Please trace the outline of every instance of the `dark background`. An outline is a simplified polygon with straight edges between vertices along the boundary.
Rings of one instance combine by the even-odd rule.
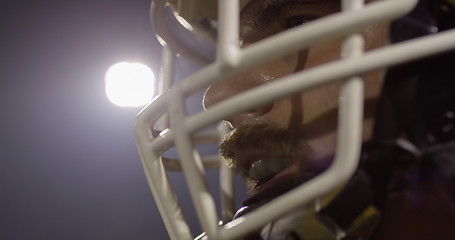
[[[0,13],[0,59],[0,101],[1,105],[0,164],[0,240],[38,239],[169,239],[148,187],[136,149],[133,127],[134,118],[141,108],[119,108],[109,103],[104,92],[104,73],[109,66],[120,61],[141,62],[149,66],[158,75],[161,50],[149,22],[149,10],[150,0],[88,0],[34,1],[9,0],[1,2]],[[172,174],[171,178],[181,193],[185,183],[180,174]],[[199,232],[193,212],[188,210],[189,219],[195,232]],[[186,208],[190,209],[190,201],[187,197],[183,202]],[[217,177],[214,172],[210,176]]]

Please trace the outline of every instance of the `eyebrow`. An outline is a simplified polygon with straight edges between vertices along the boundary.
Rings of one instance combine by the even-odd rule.
[[[281,13],[284,9],[290,5],[305,5],[309,6],[319,4],[327,4],[331,2],[335,2],[337,0],[264,0],[264,5],[263,9],[258,12],[254,18],[254,20],[256,27],[261,26],[263,27],[273,22],[277,15],[276,13]]]
[[[297,4],[308,4],[310,5],[317,2],[327,1],[325,0],[265,0],[263,9],[257,14],[255,18],[256,20],[259,24],[255,24],[257,25],[264,26],[269,24],[274,21],[275,18],[278,17],[276,13],[281,13],[284,8],[290,6],[288,5]]]

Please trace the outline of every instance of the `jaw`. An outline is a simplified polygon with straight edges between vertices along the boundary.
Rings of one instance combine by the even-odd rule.
[[[331,164],[317,164],[311,161],[310,162],[294,161],[294,163],[277,173],[271,178],[264,182],[248,184],[250,187],[249,198],[243,202],[245,206],[254,205],[258,206],[291,190],[299,186],[324,171]],[[332,158],[333,160],[333,155],[318,159],[325,163],[329,163]]]
[[[249,193],[249,198],[244,201],[243,205],[248,207],[250,210],[254,209],[271,200],[297,187],[301,184],[310,179],[311,177],[317,175],[308,173],[307,177],[303,177],[303,174],[298,172],[298,166],[295,164],[278,173],[273,177],[267,181],[260,184],[253,184]]]
[[[262,183],[255,183],[252,188],[249,194],[251,198],[252,197],[262,192],[272,188],[279,185],[279,184],[292,179],[296,178],[297,170],[298,172],[296,164],[294,164],[290,166],[279,172],[271,178],[268,180]]]
[[[316,161],[312,157],[300,155],[288,156],[282,154],[270,153],[266,154],[265,151],[246,149],[236,152],[236,162],[241,163],[235,167],[237,171],[247,179],[247,183],[250,189],[249,196],[252,197],[276,187],[285,182],[296,182],[301,183],[308,180],[324,170],[327,166],[328,158],[322,157]]]
[[[308,180],[313,177],[318,173],[314,172],[305,171],[307,172],[302,172],[297,163],[295,163],[281,171],[268,180],[262,183],[258,183],[254,184],[249,194],[250,197],[253,198],[257,197],[269,191],[277,191],[273,189],[279,188],[287,189],[290,185],[293,188]],[[282,190],[278,190],[279,193]]]

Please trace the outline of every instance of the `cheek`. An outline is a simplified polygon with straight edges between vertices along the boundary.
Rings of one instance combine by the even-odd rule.
[[[258,68],[261,72],[264,75],[269,75],[271,80],[280,78],[281,77],[291,74],[301,69],[300,64],[301,66],[302,60],[302,54],[292,54],[283,57],[274,61],[268,62],[270,63],[265,64]]]
[[[377,24],[368,26],[364,31],[363,34],[365,41],[365,47],[367,51],[373,49],[384,46],[388,43],[388,38],[389,40],[388,34],[390,25],[389,23],[386,23],[382,24]]]
[[[311,47],[308,51],[308,55],[305,63],[301,68],[308,68],[312,67],[335,60],[340,59],[340,52],[343,40],[342,38],[338,38],[331,41],[322,43]],[[362,33],[365,41],[365,51],[373,49],[384,46],[388,43],[388,39],[389,23],[385,23],[383,24],[377,24],[368,26]]]
[[[338,105],[339,92],[341,84],[340,82],[334,82],[311,90],[303,93],[301,96],[303,108],[304,120],[304,124],[311,124],[316,121],[323,119],[330,119],[329,121],[325,121],[325,125],[334,124],[333,120],[336,121],[336,113]],[[329,127],[329,126],[322,126],[325,128]],[[330,126],[331,129],[335,126]]]
[[[325,63],[339,59],[340,55],[340,51],[342,40],[337,39],[332,41],[324,43],[319,44],[309,48],[308,53],[307,59],[304,65],[304,68],[310,68]]]
[[[328,165],[331,161],[331,157],[335,153],[337,132],[337,121],[339,90],[341,83],[338,82],[323,86],[302,94],[301,98],[303,109],[303,121],[307,143],[311,147],[313,156],[311,158],[323,165]],[[363,129],[363,141],[368,140],[371,136],[371,132],[374,124],[375,108],[375,103],[381,91],[383,72],[379,70],[371,73],[365,74],[364,78],[365,82],[365,99],[369,99],[373,104],[365,105],[365,117]],[[342,40],[338,40],[328,43],[320,44],[309,49],[307,60],[302,68],[308,68],[339,59]],[[366,51],[383,46],[387,43],[387,39],[388,24],[369,26],[364,33]]]

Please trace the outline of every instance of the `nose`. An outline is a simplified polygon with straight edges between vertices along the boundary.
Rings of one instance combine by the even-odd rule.
[[[222,101],[235,95],[246,91],[260,85],[269,83],[269,82],[295,71],[297,63],[297,56],[288,56],[262,65],[249,71],[217,83],[212,84],[206,91],[203,102],[205,108],[208,109],[212,106]],[[230,122],[235,127],[261,119],[271,111],[275,103],[268,103],[259,107],[237,115],[225,120]]]
[[[208,109],[212,106],[224,100],[258,86],[270,82],[275,78],[270,71],[268,71],[263,66],[234,77],[211,85],[207,90],[204,96],[203,105],[204,103],[204,108]],[[267,104],[267,105],[256,108],[243,113],[238,114],[230,118],[225,120],[230,122],[235,127],[241,124],[245,124],[266,114],[271,109],[273,104]]]

